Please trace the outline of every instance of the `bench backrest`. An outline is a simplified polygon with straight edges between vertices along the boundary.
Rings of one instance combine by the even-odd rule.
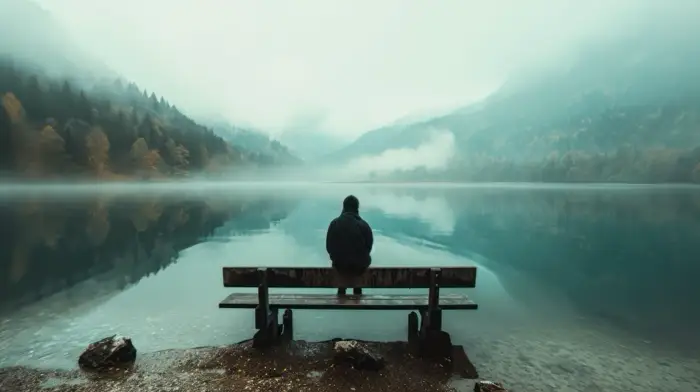
[[[446,267],[442,268],[428,267],[385,267],[369,268],[362,276],[351,279],[340,276],[332,267],[223,267],[223,279],[225,287],[258,287],[261,283],[266,282],[267,287],[275,287],[298,288],[304,287],[323,288],[350,287],[377,288],[430,288],[431,271],[439,271],[438,286],[445,288],[474,288],[476,281],[476,267]]]

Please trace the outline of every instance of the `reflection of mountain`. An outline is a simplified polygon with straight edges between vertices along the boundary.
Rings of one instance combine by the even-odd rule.
[[[171,199],[148,197],[144,199],[113,200],[97,199],[73,201],[33,201],[11,202],[2,206],[0,212],[1,227],[0,231],[0,299],[0,308],[21,306],[89,281],[87,286],[97,290],[102,286],[123,289],[177,261],[179,252],[199,242],[202,237],[214,234],[216,228],[242,218],[244,223],[237,225],[236,233],[268,227],[272,221],[283,219],[292,207],[288,205],[279,206],[269,201],[235,199],[210,203],[196,199],[175,201]]]
[[[396,238],[423,238],[454,253],[469,256],[475,253],[489,260],[485,265],[500,277],[504,287],[518,297],[525,289],[517,276],[526,275],[572,301],[585,315],[628,326],[651,340],[658,331],[674,331],[679,338],[692,336],[700,326],[700,316],[696,302],[700,295],[700,288],[695,281],[700,272],[697,245],[700,241],[700,204],[696,190],[609,189],[605,190],[502,190],[475,189],[471,190],[447,190],[443,195],[457,216],[453,233],[431,233],[428,222],[385,214],[380,215],[368,212],[367,216],[384,235]]]
[[[289,200],[261,200],[252,205],[242,209],[236,214],[236,218],[228,221],[216,229],[212,234],[213,239],[233,236],[241,236],[265,230],[285,219],[290,212],[296,208],[297,200],[287,199]]]
[[[331,219],[335,217],[340,212],[337,208],[338,202],[334,200],[318,198],[312,203],[301,203],[289,217],[280,223],[281,230],[287,235],[293,238],[298,245],[322,252],[325,252],[325,229],[328,225]],[[324,228],[319,230],[310,230],[307,228]]]

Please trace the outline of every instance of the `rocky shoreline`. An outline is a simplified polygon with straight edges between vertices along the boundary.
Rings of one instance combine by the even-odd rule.
[[[466,357],[457,360],[450,366],[419,359],[412,354],[408,344],[404,342],[361,342],[363,346],[384,359],[380,370],[356,370],[354,365],[338,361],[335,340],[320,342],[294,341],[265,350],[253,349],[251,341],[245,341],[231,346],[159,351],[154,353],[139,354],[138,360],[130,367],[105,373],[93,373],[82,370],[44,370],[21,367],[0,369],[0,392],[125,392],[140,391],[163,392],[276,391],[307,391],[311,392],[364,391],[380,392],[469,391],[475,390],[476,369]]]

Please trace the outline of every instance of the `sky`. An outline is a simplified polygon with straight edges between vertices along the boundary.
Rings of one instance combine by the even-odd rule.
[[[137,84],[164,97],[194,115],[220,115],[238,124],[252,125],[273,135],[304,125],[314,132],[323,132],[350,140],[369,130],[405,117],[440,112],[465,105],[491,93],[512,73],[525,66],[560,59],[582,41],[609,37],[639,19],[640,13],[662,3],[649,0],[524,0],[447,0],[431,1],[407,0],[55,0],[35,0],[52,13],[79,45]]]

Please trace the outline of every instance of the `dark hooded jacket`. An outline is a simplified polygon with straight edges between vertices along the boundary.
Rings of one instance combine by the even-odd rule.
[[[334,267],[341,272],[352,274],[361,274],[368,268],[371,263],[371,258],[370,253],[373,246],[373,234],[369,225],[359,216],[358,212],[344,210],[341,215],[332,220],[328,228],[326,240],[326,249],[330,256]]]

